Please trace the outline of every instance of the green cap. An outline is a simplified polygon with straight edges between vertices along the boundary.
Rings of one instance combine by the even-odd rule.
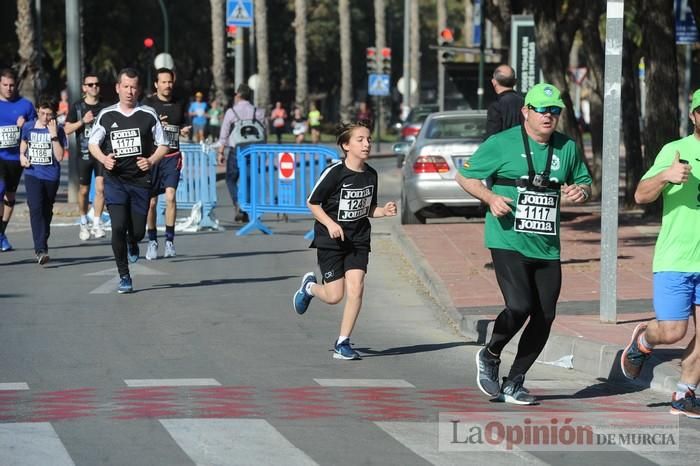
[[[691,107],[691,111],[693,111],[699,107],[700,107],[700,89],[699,89],[694,92],[692,96]]]
[[[546,83],[540,83],[531,88],[526,95],[524,104],[536,107],[556,106],[564,109],[565,105],[561,99],[559,90],[553,85]]]

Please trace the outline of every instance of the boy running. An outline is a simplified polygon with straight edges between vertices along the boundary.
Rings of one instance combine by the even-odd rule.
[[[369,217],[377,218],[397,215],[396,202],[390,201],[383,207],[377,207],[377,172],[366,163],[371,149],[371,124],[367,121],[359,121],[339,126],[337,133],[337,143],[344,155],[344,160],[332,164],[322,172],[307,201],[308,206],[316,220],[314,227],[315,237],[310,247],[317,249],[318,262],[323,278],[323,284],[318,284],[314,271],[303,275],[301,286],[296,292],[293,299],[293,307],[298,314],[304,314],[314,296],[328,304],[337,304],[347,295],[338,339],[334,345],[334,358],[345,360],[360,359],[359,354],[351,348],[350,337],[361,308],[365,276],[369,257],[371,228]]]

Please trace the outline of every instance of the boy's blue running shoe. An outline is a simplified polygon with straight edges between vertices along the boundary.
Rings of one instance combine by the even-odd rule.
[[[345,339],[340,344],[336,343],[334,347],[333,359],[350,360],[355,360],[360,359],[359,353],[352,349],[350,343],[350,339]]]
[[[5,234],[0,234],[0,250],[4,252],[11,251],[13,248]]]
[[[131,263],[135,263],[138,261],[140,252],[139,249],[138,243],[132,243],[128,245],[128,250],[127,254],[128,260]]]
[[[308,307],[313,296],[307,293],[306,288],[308,283],[317,283],[317,280],[315,276],[314,272],[307,272],[303,277],[301,282],[301,286],[295,293],[293,297],[293,307],[297,314],[301,315],[305,313]]]

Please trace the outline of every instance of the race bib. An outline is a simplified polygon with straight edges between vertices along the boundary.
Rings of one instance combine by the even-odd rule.
[[[136,156],[142,154],[142,150],[140,134],[140,130],[136,128],[134,129],[116,130],[111,132],[110,135],[111,144],[113,151],[116,155],[116,158]]]
[[[0,126],[0,149],[11,148],[18,147],[20,138],[20,128],[14,124],[9,126]]]
[[[163,128],[166,139],[168,143],[168,147],[171,149],[178,150],[179,148],[179,135],[180,129],[178,125],[163,124]]]
[[[338,213],[338,221],[345,222],[357,220],[368,216],[372,200],[374,187],[370,186],[358,189],[341,189]]]
[[[515,216],[515,220],[514,229],[516,232],[546,235],[557,235],[556,222],[559,198],[559,193],[553,192],[549,193],[545,193],[529,191],[525,191],[518,194]]]
[[[52,143],[49,141],[40,141],[36,142],[30,142],[27,153],[28,158],[31,165],[51,165],[53,162],[53,156]]]

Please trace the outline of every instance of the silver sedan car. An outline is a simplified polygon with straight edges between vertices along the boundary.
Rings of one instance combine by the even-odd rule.
[[[411,145],[400,143],[394,146],[394,152],[407,151],[402,169],[401,224],[412,224],[425,223],[426,218],[434,218],[454,216],[481,216],[485,212],[482,203],[465,192],[454,180],[458,169],[474,153],[484,138],[486,130],[486,111],[450,111],[433,113],[425,121],[416,139]]]

